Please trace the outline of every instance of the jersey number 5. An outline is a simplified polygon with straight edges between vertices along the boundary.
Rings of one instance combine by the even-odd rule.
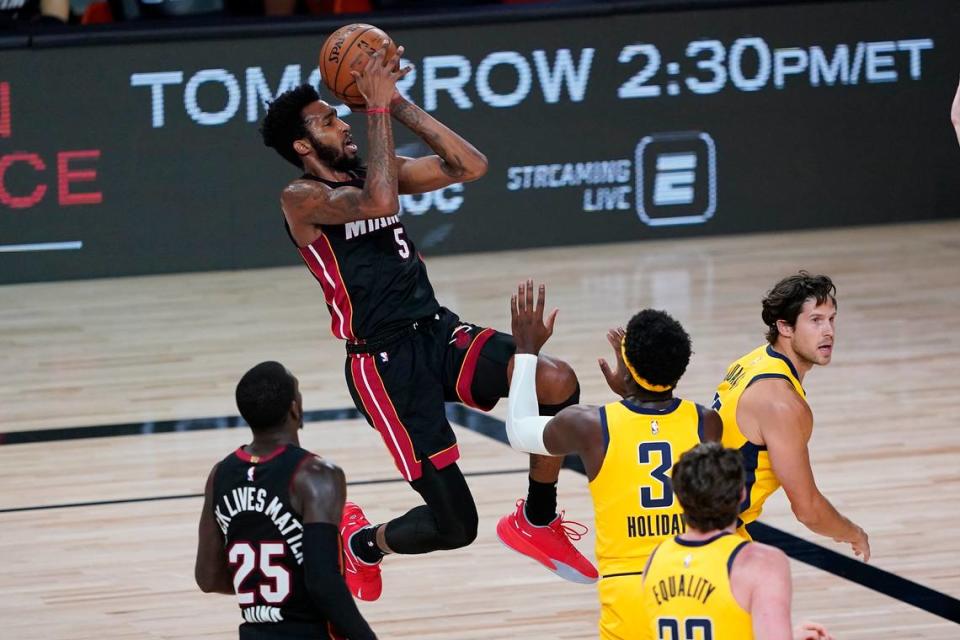
[[[654,455],[659,456],[659,465],[650,472],[651,480],[661,484],[658,492],[661,497],[655,497],[652,487],[653,483],[640,487],[640,502],[642,507],[646,509],[660,509],[672,506],[674,502],[671,480],[666,473],[672,466],[672,450],[670,442],[643,442],[639,444],[638,457],[639,463],[643,465],[652,464]]]
[[[259,552],[250,542],[235,542],[228,550],[228,561],[231,566],[238,565],[233,578],[235,591],[241,606],[254,604],[256,595],[254,591],[241,591],[242,584],[258,564],[261,575],[273,584],[261,582],[256,590],[264,602],[271,604],[279,604],[285,601],[290,593],[291,582],[289,570],[278,562],[274,564],[274,558],[283,558],[285,553],[283,542],[264,542],[259,545]]]
[[[411,254],[409,244],[404,238],[404,228],[399,226],[394,228],[395,241],[398,247],[398,253],[401,258],[405,259],[409,258]]]

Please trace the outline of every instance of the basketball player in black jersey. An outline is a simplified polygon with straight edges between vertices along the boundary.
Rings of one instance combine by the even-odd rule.
[[[487,170],[486,157],[464,139],[397,93],[396,82],[410,70],[399,68],[402,47],[388,60],[384,47],[373,54],[362,73],[353,72],[365,102],[370,157],[363,167],[349,126],[308,84],[284,93],[270,104],[261,129],[265,143],[304,172],[282,191],[281,204],[291,240],[322,289],[331,317],[333,335],[346,341],[345,376],[355,405],[382,437],[400,472],[426,503],[385,524],[371,527],[357,506],[347,503],[342,525],[348,586],[358,598],[375,601],[382,589],[379,562],[386,553],[414,554],[466,546],[476,537],[478,517],[474,501],[456,461],[460,457],[455,437],[445,415],[445,400],[487,410],[508,394],[514,348],[512,336],[464,322],[437,302],[425,266],[399,218],[399,193],[421,193],[480,178]],[[507,518],[534,542],[532,556],[548,568],[578,581],[594,582],[597,570],[572,546],[556,513],[556,484],[562,460],[532,455],[528,495]],[[570,366],[541,355],[536,377],[542,414],[551,415],[579,400],[579,384]],[[436,153],[417,159],[395,156],[391,116],[420,138]]]
[[[236,450],[212,468],[206,484],[204,504],[200,519],[195,576],[201,591],[236,595],[244,618],[239,630],[240,640],[347,638],[354,640],[376,638],[358,610],[341,573],[342,550],[338,531],[346,495],[344,474],[338,467],[299,447],[298,431],[303,427],[302,401],[297,379],[278,362],[263,362],[245,373],[235,390],[238,409],[253,431],[253,442]]]

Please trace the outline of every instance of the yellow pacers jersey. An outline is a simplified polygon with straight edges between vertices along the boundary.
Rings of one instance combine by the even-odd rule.
[[[749,538],[743,526],[759,518],[764,501],[781,486],[773,472],[766,446],[757,445],[747,440],[742,433],[736,418],[739,399],[745,390],[755,381],[770,378],[780,378],[790,382],[801,396],[806,397],[793,364],[787,357],[777,352],[769,344],[757,348],[731,364],[724,379],[718,387],[712,408],[718,411],[724,425],[722,441],[723,446],[741,451],[746,473],[746,498],[740,507],[739,534]]]
[[[753,636],[751,616],[734,598],[729,579],[729,570],[737,553],[749,542],[728,533],[722,533],[704,541],[687,541],[676,538],[664,541],[655,551],[643,581],[642,606],[649,622],[649,633],[653,640],[751,640]]]
[[[646,621],[638,604],[641,586],[640,577],[649,555],[662,540],[686,531],[680,504],[675,498],[670,480],[671,468],[681,455],[701,441],[703,408],[692,402],[677,398],[663,410],[647,409],[626,401],[606,405],[599,410],[607,450],[599,473],[589,484],[595,510],[596,553],[601,579],[598,590],[601,604],[600,636],[604,639],[646,638]]]

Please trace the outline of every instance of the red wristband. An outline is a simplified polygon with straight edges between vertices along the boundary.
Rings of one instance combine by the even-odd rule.
[[[366,110],[366,114],[370,115],[377,114],[389,114],[391,109],[384,107],[376,107],[378,108],[373,108]]]

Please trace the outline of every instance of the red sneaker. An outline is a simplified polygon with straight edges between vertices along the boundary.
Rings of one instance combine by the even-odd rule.
[[[599,576],[596,567],[573,546],[570,540],[580,540],[587,531],[587,527],[577,522],[563,520],[563,511],[550,524],[543,526],[532,525],[526,518],[524,508],[525,500],[517,500],[517,511],[500,518],[497,527],[497,534],[502,543],[512,549],[537,561],[564,579],[577,583],[591,584],[597,581]]]
[[[354,554],[350,543],[352,538],[358,531],[371,526],[360,507],[349,501],[345,503],[340,526],[340,533],[343,547],[344,569],[345,579],[348,587],[355,598],[367,601],[375,601],[381,596],[382,590],[381,563],[370,564],[363,561]]]

